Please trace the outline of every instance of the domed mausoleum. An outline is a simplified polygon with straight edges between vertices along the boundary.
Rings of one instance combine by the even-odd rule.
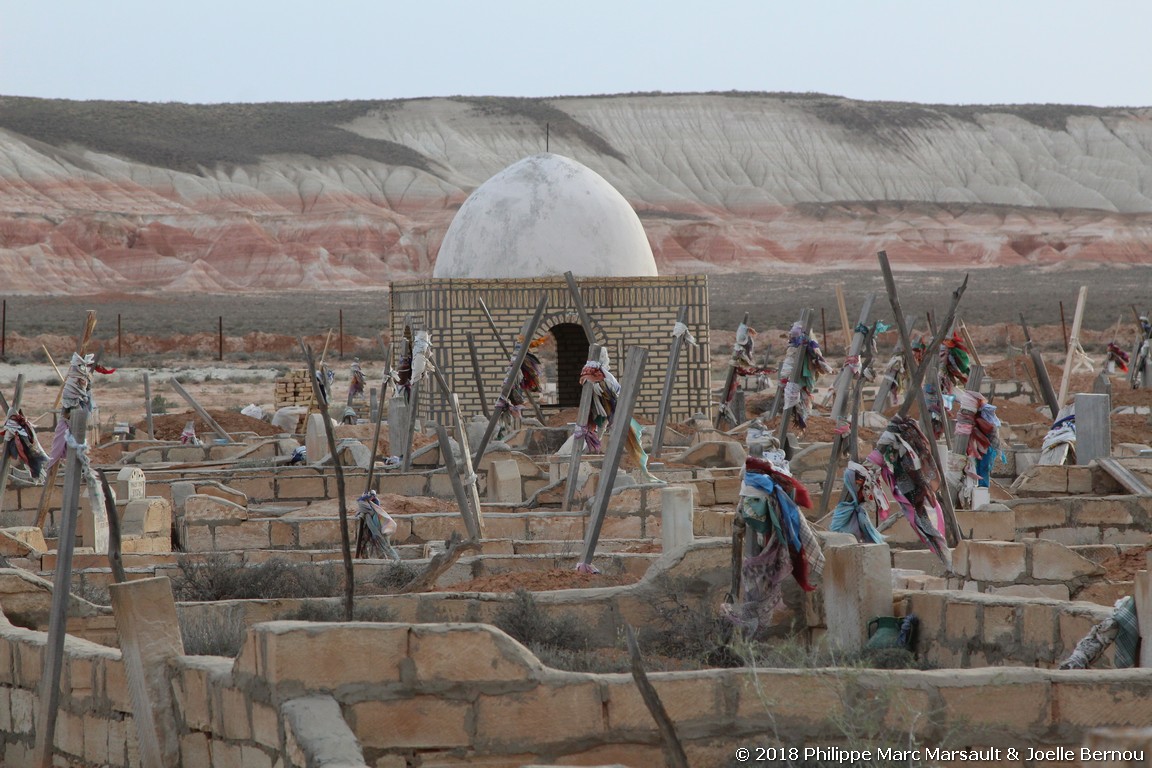
[[[657,277],[656,263],[641,222],[627,200],[600,175],[576,161],[554,154],[527,157],[503,170],[476,189],[459,209],[443,240],[433,273],[435,278],[497,279],[561,276],[570,269],[576,277]]]
[[[545,292],[550,300],[536,337],[550,334],[555,342],[555,369],[548,378],[556,386],[544,406],[576,407],[580,397],[579,372],[586,360],[590,341],[607,346],[616,374],[621,377],[626,348],[643,345],[649,354],[636,408],[637,415],[655,420],[675,322],[681,307],[688,307],[686,323],[701,345],[683,348],[669,415],[673,423],[709,408],[707,279],[701,275],[660,276],[643,226],[629,202],[599,174],[573,159],[550,153],[520,159],[482,184],[463,203],[445,234],[431,279],[392,283],[390,324],[394,338],[401,338],[406,324],[429,330],[438,361],[468,418],[482,410],[472,373],[469,336],[473,339],[489,403],[494,402],[509,361],[493,337],[479,302],[483,300],[509,347]],[[597,338],[589,341],[563,275],[572,271]],[[423,415],[434,415],[445,409],[443,398],[437,393],[420,401]]]

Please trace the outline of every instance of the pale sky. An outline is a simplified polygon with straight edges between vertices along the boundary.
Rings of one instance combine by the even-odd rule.
[[[1058,103],[1104,106],[1152,106],[1152,3],[1148,0],[787,0],[751,0],[700,2],[632,0],[509,1],[373,0],[0,0],[0,94],[57,98],[203,102],[317,101],[463,95],[548,96],[645,91],[813,91],[860,99],[959,104]]]

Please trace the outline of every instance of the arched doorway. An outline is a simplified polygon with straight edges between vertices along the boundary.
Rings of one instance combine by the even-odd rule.
[[[579,375],[587,359],[589,341],[582,326],[575,323],[559,323],[549,329],[556,343],[556,382],[557,404],[561,408],[578,407],[581,394]]]

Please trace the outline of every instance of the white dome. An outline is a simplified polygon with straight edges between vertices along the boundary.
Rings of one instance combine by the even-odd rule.
[[[637,215],[622,195],[597,173],[574,160],[554,154],[541,154],[518,161],[482,184],[465,201],[451,223],[440,248],[433,274],[437,278],[526,278],[561,275],[570,270],[576,276],[597,277],[657,276],[658,272],[648,240]]]

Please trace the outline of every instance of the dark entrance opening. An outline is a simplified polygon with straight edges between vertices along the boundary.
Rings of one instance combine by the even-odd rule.
[[[551,332],[556,342],[557,370],[556,384],[557,404],[562,408],[579,406],[581,391],[579,380],[580,373],[587,359],[589,341],[581,325],[572,323],[561,323],[552,327]]]

